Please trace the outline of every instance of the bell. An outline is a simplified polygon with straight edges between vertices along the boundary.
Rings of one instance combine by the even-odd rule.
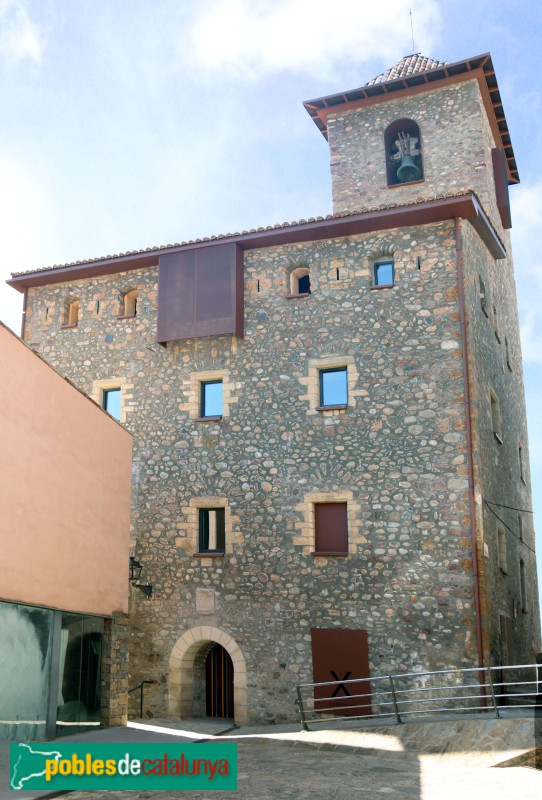
[[[421,171],[415,164],[411,155],[404,155],[402,158],[401,163],[397,170],[397,178],[402,182],[408,182],[418,180],[421,176]]]

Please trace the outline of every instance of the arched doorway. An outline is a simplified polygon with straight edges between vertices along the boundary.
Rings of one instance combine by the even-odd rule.
[[[168,718],[173,719],[186,719],[196,717],[207,716],[207,686],[214,686],[213,695],[216,716],[232,717],[239,726],[248,723],[246,662],[241,650],[233,638],[222,630],[209,626],[198,626],[185,632],[178,640],[172,650],[169,664],[168,687],[169,691],[168,706]],[[210,672],[210,680],[206,679],[208,668]],[[217,681],[222,688],[217,692]],[[213,685],[213,669],[215,682]]]
[[[206,711],[207,717],[234,718],[234,674],[233,663],[227,651],[219,644],[215,644],[207,655],[205,665]]]

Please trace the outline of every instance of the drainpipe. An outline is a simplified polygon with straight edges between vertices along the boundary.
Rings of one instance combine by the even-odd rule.
[[[22,315],[21,322],[21,332],[20,336],[24,341],[25,335],[25,323],[27,306],[28,288],[26,287],[24,288],[23,305]]]
[[[476,526],[474,488],[474,475],[472,445],[470,387],[467,348],[467,336],[464,291],[463,258],[459,217],[455,217],[456,264],[457,268],[462,350],[462,358],[464,374],[464,396],[466,427],[470,511],[470,518],[474,587],[474,601],[476,624],[478,666],[483,667],[484,663],[482,636],[478,557],[476,537]]]

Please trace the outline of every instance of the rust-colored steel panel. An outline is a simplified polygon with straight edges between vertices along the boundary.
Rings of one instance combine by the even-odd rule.
[[[372,714],[371,700],[370,696],[370,684],[368,680],[353,684],[348,681],[369,678],[368,635],[366,630],[311,628],[313,669],[313,683],[333,682],[329,685],[314,687],[315,710],[334,715],[357,716]]]
[[[503,148],[494,148],[492,151],[492,156],[497,204],[503,226],[506,230],[512,228],[508,183],[507,167],[505,154]]]
[[[336,502],[334,503],[319,503],[314,505],[315,521],[315,552],[341,553],[348,553],[348,539],[347,506],[347,502]]]
[[[160,256],[158,295],[158,312],[157,341],[161,343],[190,338],[224,334],[243,336],[243,255],[238,245],[233,243],[181,251]]]

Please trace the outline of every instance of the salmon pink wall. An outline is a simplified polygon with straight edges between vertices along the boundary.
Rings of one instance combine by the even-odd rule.
[[[0,323],[0,373],[2,380],[0,395],[0,536],[1,546],[0,599],[106,616],[115,611],[127,611],[131,466],[131,436],[126,430],[31,351],[19,338]]]

